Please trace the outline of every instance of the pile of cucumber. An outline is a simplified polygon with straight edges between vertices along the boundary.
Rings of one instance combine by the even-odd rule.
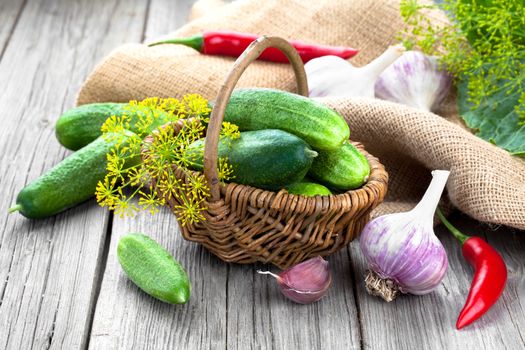
[[[331,194],[330,190],[343,191],[357,188],[363,185],[370,173],[370,167],[365,157],[348,141],[350,132],[348,125],[338,113],[324,105],[306,97],[274,89],[236,89],[232,94],[225,112],[224,120],[238,126],[242,136],[236,140],[221,141],[218,148],[219,157],[227,157],[234,170],[234,182],[271,190],[288,189],[290,193],[310,196]],[[202,156],[196,158],[194,169],[202,170]],[[189,146],[201,150],[204,140],[200,140]]]
[[[234,90],[226,110],[224,120],[237,125],[241,132],[239,138],[226,143],[221,141],[219,145],[219,157],[227,157],[234,170],[234,182],[271,190],[286,188],[290,193],[310,196],[317,195],[329,195],[333,191],[344,191],[360,187],[366,182],[370,172],[370,167],[365,157],[348,141],[350,132],[347,124],[339,114],[322,104],[311,99],[279,90],[254,88]],[[28,185],[18,194],[16,202],[9,212],[17,211],[29,218],[42,218],[54,215],[86,200],[94,195],[98,181],[103,180],[106,169],[106,153],[114,146],[101,138],[101,127],[108,117],[121,115],[125,112],[124,103],[96,103],[82,106],[69,110],[60,117],[56,125],[56,135],[60,143],[69,149],[77,151],[65,159],[48,172]],[[203,140],[199,140],[189,148],[201,149]],[[202,155],[196,162],[195,169],[202,170]],[[130,133],[136,131],[133,119],[130,124]],[[164,120],[159,118],[157,128]]]

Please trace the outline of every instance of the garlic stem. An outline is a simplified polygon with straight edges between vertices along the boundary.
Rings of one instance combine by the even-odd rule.
[[[269,271],[267,271],[257,270],[256,272],[260,274],[266,274],[270,275],[278,280],[281,280],[281,277]]]
[[[433,170],[432,173],[433,178],[422,199],[418,204],[411,212],[417,212],[419,217],[422,217],[423,220],[433,221],[434,214],[440,199],[450,173],[450,171],[444,170]]]
[[[401,44],[397,44],[388,47],[382,54],[365,66],[361,67],[362,71],[366,72],[366,76],[370,77],[370,81],[375,81],[380,74],[398,58],[406,51],[405,47]]]

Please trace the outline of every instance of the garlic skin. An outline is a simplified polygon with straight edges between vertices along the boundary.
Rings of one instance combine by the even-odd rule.
[[[332,278],[328,262],[321,257],[317,256],[293,266],[276,275],[268,271],[256,271],[261,274],[269,274],[276,279],[284,296],[297,303],[304,304],[312,303],[322,298],[327,292],[331,284]]]
[[[309,97],[323,97],[327,96],[342,97],[368,97],[373,98],[375,93],[374,90],[375,83],[380,74],[399,57],[400,57],[405,50],[404,46],[400,45],[389,46],[385,52],[368,64],[362,67],[356,67],[346,60],[336,56],[325,56],[313,59],[306,63],[304,67],[306,72],[309,88]]]
[[[452,78],[444,69],[440,69],[436,57],[432,56],[428,56],[418,51],[407,51],[391,65],[381,73],[375,84],[375,97],[403,104],[427,111],[436,111],[447,95],[452,84]]]
[[[448,266],[448,260],[444,247],[435,235],[433,228],[433,216],[449,175],[449,171],[441,170],[432,171],[433,178],[431,183],[422,199],[416,207],[409,212],[389,214],[377,218],[369,222],[362,231],[359,242],[361,250],[372,272],[366,277],[366,287],[370,294],[381,296],[387,301],[391,301],[396,297],[397,291],[418,295],[428,294],[437,287],[444,277]]]

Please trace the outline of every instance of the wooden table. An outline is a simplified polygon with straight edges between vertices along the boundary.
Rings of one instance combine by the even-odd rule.
[[[185,349],[202,348],[249,349],[253,348],[300,349],[519,349],[525,347],[525,232],[486,226],[455,213],[451,218],[461,229],[482,235],[503,254],[509,266],[509,282],[501,300],[476,324],[462,331],[454,330],[455,320],[468,292],[472,271],[462,258],[457,244],[440,226],[436,229],[449,254],[450,268],[441,286],[434,292],[423,297],[405,296],[389,304],[366,294],[362,280],[364,263],[356,243],[329,258],[334,274],[333,288],[321,302],[306,306],[291,303],[281,296],[273,279],[256,274],[256,268],[272,268],[264,266],[242,266],[223,263],[199,246],[182,240],[175,217],[166,210],[154,217],[144,214],[132,219],[115,217],[91,201],[52,218],[39,221],[28,220],[17,214],[0,216],[0,349],[84,349]],[[192,1],[144,0],[0,0],[0,93],[1,197],[0,212],[6,213],[20,189],[70,153],[59,145],[54,135],[54,124],[60,113],[74,106],[74,99],[83,81],[96,64],[115,47],[126,42],[139,42],[175,29],[184,23]],[[116,244],[121,235],[137,231],[147,233],[169,249],[187,269],[194,286],[190,302],[183,306],[168,306],[145,295],[124,276],[115,256]]]

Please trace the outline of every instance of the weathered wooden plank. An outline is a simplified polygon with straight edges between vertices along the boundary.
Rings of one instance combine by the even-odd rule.
[[[2,57],[9,40],[21,14],[24,8],[26,1],[18,0],[4,0],[0,2],[0,23],[2,24],[0,27],[0,61]]]
[[[227,349],[308,349],[312,348],[351,349],[360,349],[360,333],[353,288],[352,274],[347,250],[344,250],[328,258],[332,271],[333,283],[327,295],[318,302],[308,305],[302,305],[291,302],[282,295],[276,282],[272,277],[256,274],[257,269],[277,271],[273,266],[231,266],[228,275],[228,312],[226,318],[228,332]]]
[[[0,133],[0,177],[2,178],[0,212],[6,213],[21,188],[60,161],[68,152],[59,146],[54,136],[54,121],[63,110],[73,106],[76,92],[90,70],[111,49],[122,41],[140,41],[146,1],[90,0],[77,1],[59,0],[28,0],[0,63],[0,84],[3,88],[0,98],[0,113],[3,123]],[[39,221],[28,220],[17,214],[0,216],[1,237],[0,244],[0,349],[56,348],[78,349],[85,346],[97,284],[106,231],[108,213],[90,202],[56,217]]]
[[[134,218],[115,218],[107,263],[93,324],[90,343],[90,349],[132,349],[136,348],[165,349],[225,348],[226,330],[225,320],[227,293],[227,266],[198,245],[184,241],[179,233],[176,218],[166,208],[153,217],[144,213]],[[192,283],[192,294],[189,302],[184,305],[170,305],[153,299],[140,290],[126,277],[119,264],[116,255],[116,247],[121,236],[130,232],[143,232],[159,242],[184,266]]]
[[[493,232],[487,227],[456,214],[450,220],[466,232],[476,233],[488,236],[490,241],[502,254],[509,267],[509,280],[501,300],[483,317],[471,326],[460,331],[455,330],[455,322],[467,296],[472,276],[472,270],[462,257],[458,244],[443,227],[439,226],[436,230],[447,251],[449,259],[449,269],[441,286],[431,294],[423,296],[402,296],[391,303],[384,302],[378,298],[367,295],[361,279],[356,286],[363,330],[363,348],[379,349],[386,348],[419,349],[519,349],[525,347],[523,325],[525,325],[524,308],[525,289],[524,274],[525,258],[522,253],[525,248],[525,232],[513,234],[510,229],[502,228]],[[364,274],[365,266],[357,242],[353,242],[350,247],[354,267],[360,277]]]
[[[191,7],[196,0],[179,0],[175,2],[163,0],[151,0],[148,13],[147,22],[144,34],[144,41],[147,42],[158,37],[166,34],[177,29],[186,23]]]

